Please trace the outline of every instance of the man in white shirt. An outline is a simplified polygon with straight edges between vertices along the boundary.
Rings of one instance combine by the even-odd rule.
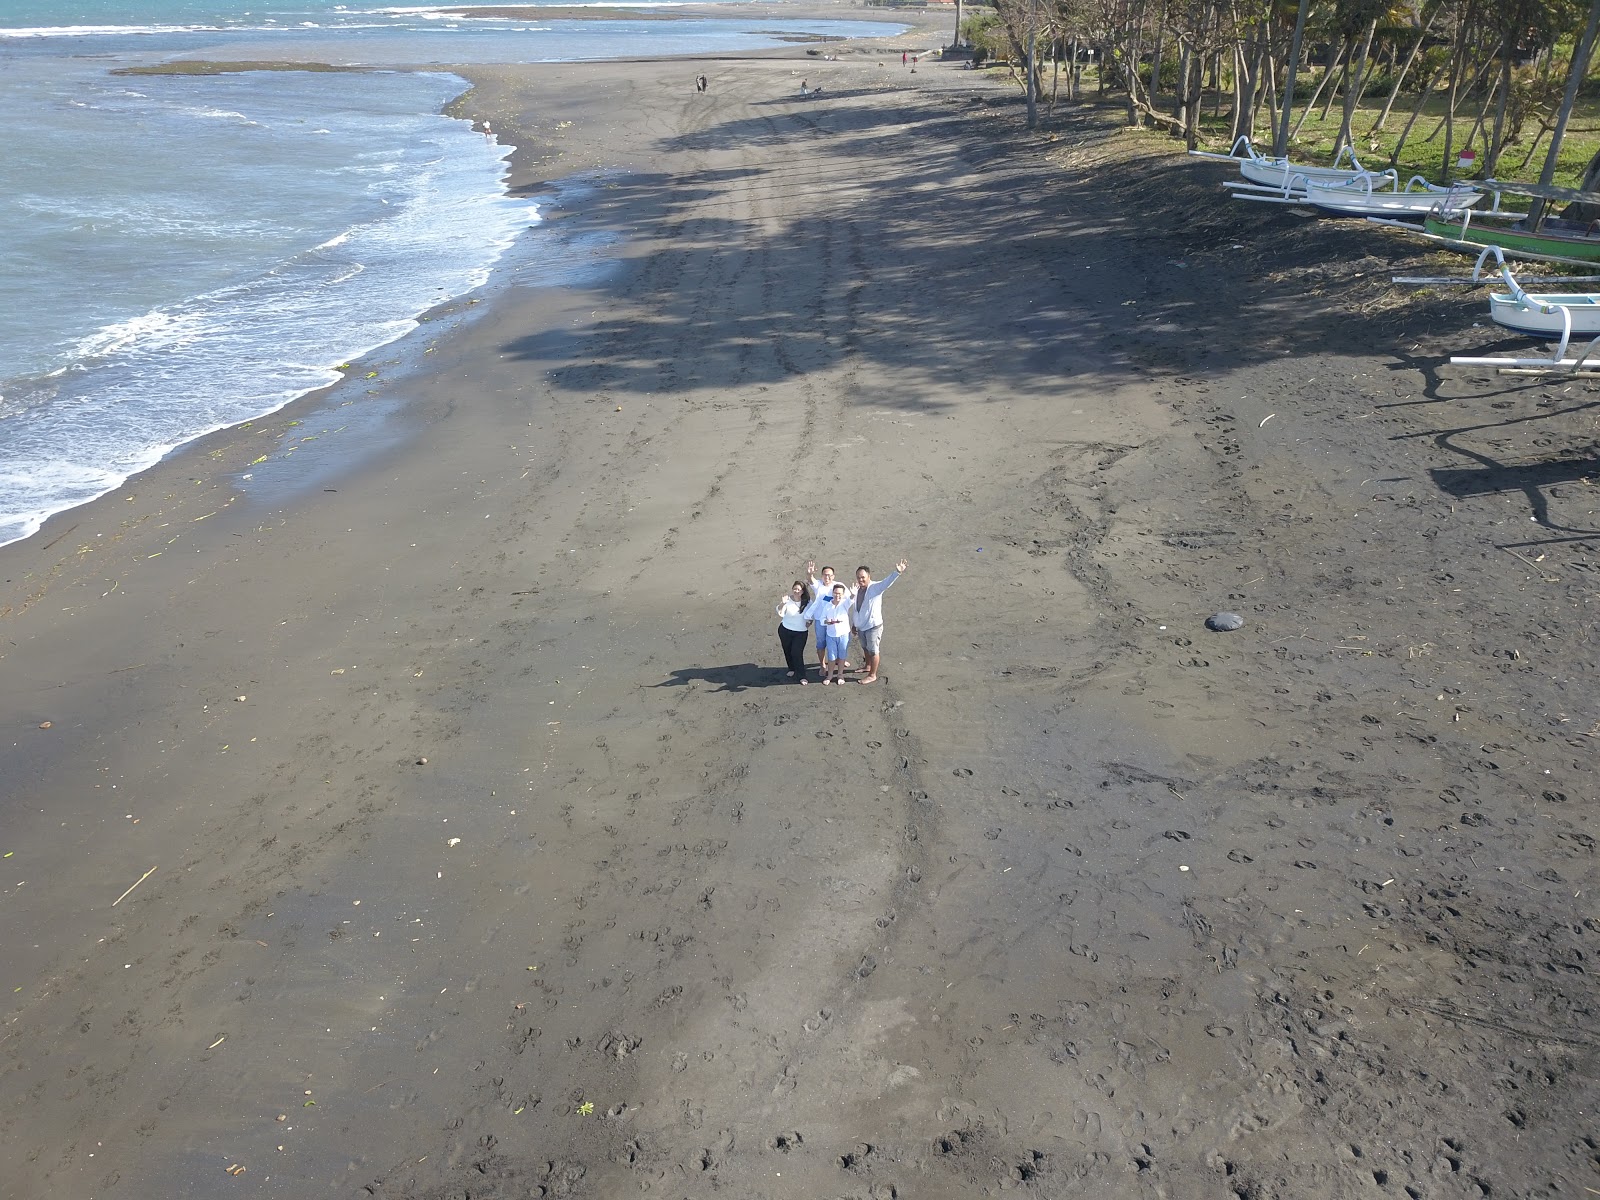
[[[808,560],[804,566],[805,575],[810,579],[813,594],[825,605],[831,598],[836,581],[833,568],[829,565],[823,568],[820,577],[816,574],[816,564],[814,560]],[[820,671],[825,669],[825,635],[827,630],[818,622],[814,627],[815,637],[815,647]],[[844,583],[847,597],[854,598],[855,589]],[[852,669],[847,657],[842,666],[843,671]]]
[[[903,560],[898,562],[893,572],[882,581],[874,582],[866,566],[858,567],[856,574],[856,592],[850,603],[850,621],[861,642],[865,663],[865,674],[859,683],[868,684],[876,682],[879,665],[883,619],[882,614],[882,595],[904,571],[908,564]]]

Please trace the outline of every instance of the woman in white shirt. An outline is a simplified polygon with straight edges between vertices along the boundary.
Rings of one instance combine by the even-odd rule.
[[[798,678],[802,685],[806,684],[804,654],[809,622],[806,615],[812,604],[810,590],[800,581],[796,579],[787,595],[781,598],[776,609],[780,622],[778,633],[780,642],[788,668],[787,677]]]

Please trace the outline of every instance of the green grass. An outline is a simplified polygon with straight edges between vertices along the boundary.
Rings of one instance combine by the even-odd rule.
[[[1380,134],[1368,135],[1388,95],[1386,91],[1364,97],[1351,121],[1357,152],[1365,166],[1384,170],[1416,103],[1416,94],[1401,92]],[[1600,97],[1580,95],[1563,140],[1554,183],[1574,188],[1600,145]],[[1403,180],[1419,174],[1434,182],[1443,182],[1444,131],[1428,140],[1446,111],[1444,95],[1433,95],[1415,123],[1395,167]],[[1290,144],[1290,158],[1314,164],[1330,162],[1343,111],[1337,100],[1323,121],[1321,100]],[[1550,144],[1547,133],[1523,166],[1539,124],[1527,120],[1521,138],[1504,148],[1495,175],[1504,181],[1536,182]],[[1202,99],[1201,141],[1211,149],[1227,150],[1231,125],[1231,93],[1221,96],[1220,117],[1211,116],[1218,97],[1208,91]],[[1458,106],[1450,168],[1477,116],[1477,100]],[[1254,140],[1259,149],[1270,147],[1274,138],[1265,104],[1259,112]],[[1088,102],[1097,99],[1095,70],[1092,66],[1083,72],[1082,95]],[[1472,145],[1479,155],[1475,175],[1480,175],[1485,153],[1482,134]],[[1314,86],[1315,76],[1308,82],[1303,76],[1297,89],[1307,99]],[[1172,111],[1171,92],[1161,97],[1162,111]],[[1120,93],[1111,88],[1104,99],[1118,102]],[[1290,123],[1298,122],[1302,108],[1297,107]]]
[[[1357,109],[1351,125],[1357,153],[1366,167],[1385,168],[1415,105],[1417,96],[1401,93],[1381,132],[1368,136],[1387,96],[1367,97]],[[1404,180],[1417,173],[1434,182],[1444,182],[1444,133],[1442,129],[1429,141],[1446,110],[1445,97],[1432,96],[1415,123],[1395,166]],[[1564,137],[1554,183],[1574,187],[1600,144],[1600,103],[1580,99]],[[1290,147],[1290,157],[1314,163],[1329,161],[1343,116],[1337,101],[1323,121],[1321,104],[1308,116]],[[1549,146],[1548,133],[1538,144],[1526,165],[1522,165],[1539,126],[1531,121],[1525,125],[1521,138],[1504,149],[1494,175],[1502,180],[1533,181],[1539,177]],[[1477,104],[1461,105],[1456,116],[1450,170],[1476,117]],[[1208,114],[1201,128],[1207,140],[1224,141],[1229,131],[1225,99],[1224,119],[1213,122]],[[1270,145],[1272,140],[1263,108],[1256,143]],[[1478,152],[1478,166],[1471,174],[1480,176],[1485,153],[1481,134],[1472,147]],[[1300,119],[1298,108],[1291,121]]]

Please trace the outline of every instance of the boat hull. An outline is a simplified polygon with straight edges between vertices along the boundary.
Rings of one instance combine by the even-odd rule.
[[[1314,183],[1306,188],[1306,202],[1322,211],[1335,215],[1388,217],[1400,219],[1420,219],[1440,206],[1457,212],[1475,205],[1483,198],[1481,194],[1469,188],[1430,188],[1424,191],[1369,190],[1348,184]]]
[[[1239,169],[1244,179],[1258,186],[1279,189],[1283,188],[1291,178],[1309,183],[1327,182],[1338,183],[1348,182],[1363,173],[1353,169],[1308,166],[1286,162],[1282,160],[1263,160],[1241,159]]]
[[[1509,253],[1519,252],[1561,259],[1600,263],[1600,237],[1546,233],[1532,234],[1511,228],[1507,225],[1484,218],[1468,222],[1464,230],[1460,221],[1453,221],[1430,215],[1424,219],[1424,230],[1430,234],[1480,247],[1494,245]]]
[[[1600,295],[1583,293],[1565,294],[1528,294],[1525,304],[1509,293],[1490,293],[1490,316],[1496,323],[1509,330],[1535,337],[1557,340],[1563,336],[1565,326],[1561,308],[1571,313],[1571,336],[1592,338],[1600,335]]]

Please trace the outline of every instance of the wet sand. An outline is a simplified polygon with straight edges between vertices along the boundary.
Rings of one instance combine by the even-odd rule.
[[[8,1007],[0,1038],[0,1196],[967,1197],[1017,1190],[1042,1196],[1577,1196],[1597,1178],[1594,856],[1595,403],[1587,387],[1451,373],[1440,357],[1494,342],[1475,301],[1434,294],[1397,307],[1376,284],[1419,256],[1389,236],[1228,205],[1213,169],[1083,110],[1034,138],[999,82],[860,48],[829,62],[796,50],[744,61],[474,69],[465,109],[517,145],[516,185],[542,201],[563,284],[539,287],[536,262],[356,369],[341,389],[198,445],[0,554],[0,777]],[[883,573],[901,555],[911,567],[887,595],[883,679],[873,687],[799,687],[784,678],[772,608],[806,558]],[[1233,634],[1203,628],[1219,609],[1246,618]]]

